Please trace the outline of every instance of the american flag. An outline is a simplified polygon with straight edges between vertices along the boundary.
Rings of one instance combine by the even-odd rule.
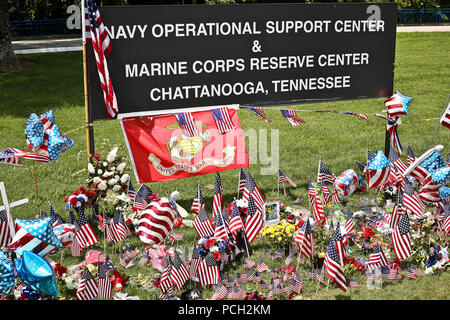
[[[82,249],[77,239],[75,237],[72,242],[70,246],[71,254],[71,255],[75,257],[76,256],[80,256]]]
[[[243,229],[244,227],[236,202],[235,200],[233,203],[232,213],[230,218],[229,227],[228,225],[230,233],[235,233],[239,230]]]
[[[119,262],[122,267],[126,268],[127,262],[126,264],[126,259],[124,253],[125,252],[120,252],[119,255]]]
[[[250,172],[246,172],[246,181],[243,193],[243,199],[246,201],[250,200],[249,199],[249,195],[252,194],[255,202],[256,207],[258,208],[259,212],[263,212],[263,205],[265,201],[265,200],[261,192],[250,174]]]
[[[305,124],[305,121],[300,118],[297,114],[295,110],[283,110],[285,109],[281,110],[282,115],[290,122],[293,127],[299,126],[300,125]]]
[[[216,289],[214,293],[211,298],[211,300],[213,300],[222,299],[226,297],[228,290],[223,284],[220,284]]]
[[[170,275],[170,279],[175,286],[180,291],[184,284],[189,278],[189,272],[186,266],[184,265],[177,252],[175,251],[173,259],[173,263],[172,268]]]
[[[444,216],[443,226],[442,229],[446,232],[444,233],[449,233],[450,231],[450,210],[447,209],[447,211]]]
[[[114,243],[118,242],[119,241],[118,239],[119,237],[117,233],[117,226],[114,224],[113,219],[111,219],[105,218],[105,226],[107,238],[107,241]]]
[[[0,153],[0,163],[8,164],[12,165],[21,166],[23,165],[20,163],[20,158],[16,157],[15,156],[15,152],[10,149],[12,148],[7,148],[9,149],[1,150]]]
[[[319,183],[323,182],[328,183],[326,182],[333,184],[336,179],[336,177],[325,163],[320,160],[319,161],[319,165],[317,181]]]
[[[65,223],[64,219],[58,214],[55,211],[51,205],[50,206],[50,221],[53,227],[57,226],[57,225]]]
[[[249,196],[248,201],[248,211],[246,220],[245,225],[245,233],[250,243],[252,243],[255,239],[261,230],[263,226],[263,220],[261,216],[261,214],[257,207],[253,198],[253,193]]]
[[[415,280],[416,278],[415,274],[413,273],[410,267],[408,267],[407,270],[407,278]]]
[[[320,283],[324,284],[323,273],[323,268],[316,268],[315,271],[315,279]]]
[[[291,291],[296,292],[294,293],[300,294],[303,287],[303,283],[301,277],[299,273],[295,272],[294,275],[294,276],[291,282]]]
[[[192,113],[188,112],[183,112],[185,113],[181,113],[175,114],[176,119],[182,130],[184,135],[189,137],[198,136],[199,134],[197,127],[194,121]]]
[[[131,180],[129,180],[129,182],[127,190],[127,194],[130,198],[132,204],[134,203],[136,194],[135,190],[131,182]]]
[[[406,211],[402,216],[392,236],[392,242],[394,250],[396,257],[400,260],[404,260],[408,258],[411,254],[410,231],[410,224],[408,216]]]
[[[285,264],[286,266],[290,265],[290,264],[292,261],[293,257],[293,253],[291,252],[289,252],[289,254],[287,258],[285,260]]]
[[[343,114],[348,114],[353,115],[361,119],[367,120],[368,118],[368,116],[367,115],[362,113],[348,112],[343,112]]]
[[[222,187],[220,175],[219,173],[216,173],[215,180],[214,188],[213,205],[212,216],[215,217],[220,213],[222,212],[223,203],[222,200]]]
[[[334,238],[331,238],[325,256],[324,266],[326,267],[328,277],[342,290],[346,293],[347,287],[343,267],[340,262],[340,258],[336,249]]]
[[[256,264],[255,262],[249,259],[245,259],[244,262],[244,268],[251,268],[249,269],[253,268]]]
[[[352,288],[359,288],[358,284],[352,276],[350,276],[349,282],[349,286]]]
[[[266,118],[265,113],[263,109],[264,108],[258,107],[244,107],[248,110],[252,112],[264,120],[268,123],[272,122],[271,120]]]
[[[398,269],[394,267],[393,267],[389,269],[389,274],[387,275],[387,279],[390,280],[399,280],[399,276],[402,277],[399,274]]]
[[[389,157],[389,161],[395,165],[402,175],[405,171],[408,167],[404,162],[399,156],[397,152],[391,147],[390,146]]]
[[[423,183],[423,184],[419,191],[419,196],[423,201],[436,203],[440,201],[441,199],[439,194],[439,190],[442,186],[446,184],[447,179],[446,174],[443,170],[436,170],[432,172],[434,173],[429,174]]]
[[[133,204],[133,209],[142,210],[143,210],[148,206],[150,202],[149,198],[153,193],[151,189],[144,184],[139,187],[139,188],[136,193],[135,196]]]
[[[379,186],[385,185],[384,184],[389,175],[390,169],[390,165],[388,160],[381,150],[375,154],[369,162],[367,168],[366,173],[366,177],[368,184],[368,188],[376,188]]]
[[[417,277],[421,274],[420,273],[416,266],[413,264],[411,264],[410,267],[412,273]]]
[[[235,127],[234,126],[230,117],[229,113],[229,109],[225,107],[220,108],[212,109],[211,112],[219,132],[222,134],[233,131]]]
[[[204,207],[196,217],[193,222],[193,226],[197,233],[200,238],[206,235],[213,235],[214,233],[214,229],[206,211]]]
[[[82,249],[90,246],[98,242],[99,240],[93,229],[90,224],[87,220],[85,215],[84,214],[84,209],[82,206],[78,208],[78,220],[80,230],[78,231],[77,232],[76,237]]]
[[[417,218],[421,218],[423,215],[425,211],[426,207],[423,203],[419,197],[419,194],[415,191],[414,187],[411,183],[407,182],[405,184],[404,199],[404,203],[407,209],[414,213]]]
[[[116,213],[114,217],[113,221],[116,226],[119,237],[120,240],[119,241],[127,237],[131,235],[131,232],[130,232],[126,223],[124,219],[123,214],[120,210],[116,210]]]
[[[201,286],[208,284],[218,284],[219,280],[219,268],[216,261],[213,257],[211,253],[208,253],[201,263],[200,264],[198,268],[198,277],[200,281]]]
[[[311,180],[309,180],[308,183],[308,198],[309,206],[312,207],[314,205],[316,193],[317,193],[316,189],[314,188],[311,182]]]
[[[314,270],[312,267],[308,272],[307,277],[312,280],[313,278],[314,280],[315,275]]]
[[[283,258],[285,255],[285,250],[282,248],[278,249],[274,252],[274,253],[272,258],[274,259]]]
[[[151,203],[149,207],[141,213],[138,223],[138,234],[141,241],[146,244],[157,244],[162,242],[169,234],[172,230],[176,216],[176,212],[169,199],[165,197]]]
[[[204,201],[201,188],[199,184],[197,190],[197,191],[190,210],[195,213],[198,214],[203,208],[205,204]]]
[[[191,279],[197,279],[198,277],[198,273],[197,271],[199,266],[201,262],[200,256],[198,250],[196,246],[195,247],[194,245],[193,250],[191,257],[189,268],[189,274]]]
[[[367,155],[367,162],[370,162],[374,156],[370,151],[368,148],[366,153]]]
[[[109,119],[114,118],[118,112],[117,98],[114,92],[110,76],[106,57],[110,54],[112,47],[110,39],[100,16],[100,13],[96,5],[94,0],[86,0],[86,7],[88,15],[90,40],[93,46],[95,58],[96,60],[98,73],[101,85]]]
[[[347,220],[345,226],[346,233],[347,235],[353,232],[354,228],[354,223],[352,219],[352,216],[350,212],[349,207],[347,207]]]
[[[313,217],[314,221],[315,221],[322,225],[324,224],[326,220],[322,204],[321,200],[317,192],[316,191],[314,196],[313,211]]]
[[[216,224],[215,226],[214,237],[218,239],[228,240],[228,231],[226,226],[223,220],[222,215],[223,214],[219,214],[216,218]]]
[[[0,151],[0,163],[5,163],[15,165],[21,165],[19,158],[22,158],[39,162],[47,164],[50,164],[51,161],[49,156],[44,153],[29,152],[22,149],[13,148],[9,148]]]
[[[101,299],[110,299],[112,295],[112,284],[110,280],[107,276],[107,271],[108,271],[102,263],[99,263],[98,268],[98,298]]]
[[[340,263],[343,267],[344,263],[345,251],[343,240],[344,238],[341,234],[339,221],[338,221],[333,239],[334,239],[335,244],[338,255],[340,259]]]
[[[314,257],[315,253],[315,245],[313,239],[312,231],[309,222],[309,218],[305,218],[307,219],[298,232],[294,240],[295,243],[299,246],[301,254],[302,254],[307,258]]]
[[[285,182],[288,182],[293,188],[297,187],[297,185],[285,174],[280,170],[279,171],[278,180],[278,184]]]
[[[267,247],[264,247],[264,257],[267,259],[272,259],[272,257]]]
[[[368,269],[372,269],[376,267],[380,267],[387,266],[388,262],[383,252],[379,243],[377,243],[377,244],[373,252],[373,253],[370,254],[368,263],[367,264]]]
[[[89,271],[87,267],[85,267],[80,280],[78,288],[76,292],[76,298],[79,300],[92,300],[98,296],[98,285],[92,275]]]
[[[243,192],[245,187],[246,175],[243,169],[241,167],[239,172],[238,189],[238,193]]]
[[[365,174],[366,166],[366,164],[356,161],[356,162],[358,166],[358,167],[363,174]]]
[[[256,271],[261,272],[259,273],[263,272],[268,269],[268,265],[261,259],[263,258],[259,258],[258,265],[257,263]]]
[[[6,247],[10,244],[11,240],[11,236],[8,221],[6,216],[4,212],[0,210],[0,248],[2,247]]]
[[[439,121],[444,126],[450,129],[450,103],[447,107],[446,111],[443,114]]]
[[[107,272],[111,270],[115,269],[115,267],[110,257],[108,256],[110,255],[106,255],[104,260],[103,267],[105,270]]]
[[[331,195],[329,191],[329,190],[326,185],[322,182],[321,186],[322,200],[322,205],[326,205],[330,200],[331,199]]]
[[[166,255],[165,259],[165,263],[163,271],[161,275],[159,286],[160,290],[161,288],[162,293],[164,293],[170,289],[171,289],[173,285],[170,279],[170,274],[172,270],[172,263],[169,255]]]
[[[399,92],[398,91],[388,99],[384,101],[388,117],[391,117],[401,115],[408,115],[408,112],[409,106],[412,100],[412,98],[403,95]]]
[[[260,284],[260,288],[261,290],[268,289],[269,287],[269,285],[262,279],[261,278]]]

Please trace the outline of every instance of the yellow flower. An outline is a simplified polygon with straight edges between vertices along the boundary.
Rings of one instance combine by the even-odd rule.
[[[323,258],[325,255],[325,253],[323,252],[321,252],[318,254],[319,258]]]

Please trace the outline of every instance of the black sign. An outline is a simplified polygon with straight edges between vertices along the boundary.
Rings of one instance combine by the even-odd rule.
[[[396,27],[396,3],[353,4],[275,4],[229,5],[133,6],[121,7],[99,7],[102,19],[109,32],[112,43],[112,51],[108,58],[109,70],[119,106],[119,113],[126,113],[233,104],[257,106],[284,105],[328,101],[386,97],[392,94]],[[92,47],[88,45],[87,55],[89,104],[92,120],[107,119],[106,110],[96,68]]]

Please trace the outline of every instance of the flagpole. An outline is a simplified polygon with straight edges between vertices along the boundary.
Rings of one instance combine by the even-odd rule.
[[[430,148],[432,146],[434,138],[439,127],[440,121],[442,117],[442,116],[446,109],[448,105],[448,102],[450,98],[450,93],[447,98],[446,103],[444,105],[443,109],[441,113],[441,115],[435,128],[434,133],[431,140],[430,144]]]
[[[93,126],[90,120],[89,105],[88,100],[87,77],[86,49],[85,23],[85,0],[81,0],[81,11],[82,33],[83,60],[83,67],[84,89],[84,101],[85,109],[86,131],[87,152],[88,158],[88,162],[90,162],[92,153],[93,155],[94,153],[93,128]]]

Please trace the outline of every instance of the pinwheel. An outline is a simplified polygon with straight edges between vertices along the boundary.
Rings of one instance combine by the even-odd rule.
[[[31,114],[27,121],[25,131],[26,138],[28,147],[34,152],[37,152],[46,155],[54,162],[58,159],[59,155],[70,148],[74,145],[74,141],[61,133],[59,128],[55,121],[54,115],[52,110],[51,110],[39,116],[38,117],[35,113]]]

